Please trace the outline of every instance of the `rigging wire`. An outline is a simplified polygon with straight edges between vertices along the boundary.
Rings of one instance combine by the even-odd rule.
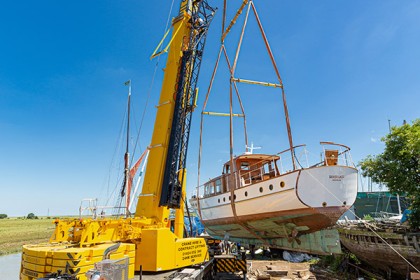
[[[127,110],[122,121],[120,128],[119,137],[115,147],[111,162],[108,173],[107,192],[107,199],[105,205],[108,205],[111,200],[116,199],[116,203],[113,205],[117,206],[118,205],[117,209],[119,209],[122,202],[122,198],[116,197],[115,199],[115,195],[119,186],[120,186],[122,176],[119,175],[115,184],[114,190],[110,193],[110,187],[113,164],[116,160],[116,156],[119,150],[121,150],[120,143],[122,143],[123,132],[123,128],[126,121],[127,115]],[[140,146],[140,136],[146,112],[148,107],[157,71],[159,64],[160,58],[159,56],[155,65],[153,74],[150,85],[148,91],[145,105],[143,110],[141,119],[140,124],[136,138],[133,151],[132,158],[134,158],[136,151],[137,146]],[[172,0],[167,19],[165,27],[165,30],[167,30],[169,25],[174,4],[175,0]],[[120,163],[117,170],[122,171],[121,164]],[[131,160],[130,165],[130,170],[133,163]],[[102,195],[102,189],[100,194]],[[117,172],[119,174],[122,172]]]
[[[160,60],[160,56],[158,56],[157,59],[154,70],[150,85],[148,91],[146,101],[142,115],[140,123],[140,126],[137,135],[134,147],[133,156],[134,157],[139,140],[145,116],[148,106],[151,94],[153,88],[156,75]],[[173,10],[174,2],[176,0],[172,0],[171,6],[168,15],[165,27],[164,34],[168,28],[170,21],[171,15]],[[159,50],[160,51],[162,50],[163,46],[161,46]],[[141,150],[141,146],[139,143],[140,148]]]
[[[120,126],[119,135],[117,139],[111,161],[109,167],[108,172],[107,189],[106,193],[107,199],[105,205],[108,205],[109,202],[117,188],[117,186],[115,186],[113,190],[110,192],[111,175],[112,174],[114,173],[112,169],[113,169],[114,162],[116,162],[116,155],[121,153],[121,147],[120,143],[122,143],[123,136],[124,132],[123,130],[126,118],[127,113],[126,111]],[[121,165],[120,163],[117,167],[118,173],[119,175],[121,172]],[[100,196],[101,198],[104,187],[102,188],[100,192],[99,198]],[[117,182],[118,182],[120,178],[121,177],[117,178]]]
[[[133,151],[132,158],[134,158],[136,153],[137,147],[138,145],[141,151],[140,137],[147,109],[149,107],[149,103],[151,95],[153,89],[156,76],[159,65],[160,59],[160,55],[157,59],[150,84],[147,94],[146,100],[142,114],[139,127],[136,138]],[[172,13],[175,0],[172,0],[168,15],[166,22],[164,33],[165,33],[168,28],[170,22],[171,16]],[[134,161],[131,161],[130,166],[130,170],[132,167],[132,163],[133,165]],[[160,50],[161,51],[162,50],[162,46],[161,45]]]

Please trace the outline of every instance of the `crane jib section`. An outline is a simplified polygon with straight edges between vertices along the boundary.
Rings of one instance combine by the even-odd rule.
[[[197,96],[197,83],[208,29],[213,18],[215,10],[208,5],[206,1],[194,1],[192,8],[190,21],[191,27],[189,38],[186,39],[183,46],[181,62],[179,68],[177,82],[175,89],[175,104],[167,155],[159,206],[166,206],[170,208],[179,208],[182,198],[182,186],[184,181],[188,146],[191,123],[194,106]]]

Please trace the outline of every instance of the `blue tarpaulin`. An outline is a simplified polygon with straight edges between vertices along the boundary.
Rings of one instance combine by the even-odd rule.
[[[412,211],[408,209],[405,209],[403,212],[402,217],[400,221],[400,223],[403,223],[408,220],[409,217]]]
[[[198,236],[202,233],[204,232],[204,227],[199,218],[200,217],[195,216],[191,216],[192,230],[192,236]],[[189,235],[191,227],[190,225],[190,221],[188,217],[184,217],[184,221],[185,227],[188,232]]]

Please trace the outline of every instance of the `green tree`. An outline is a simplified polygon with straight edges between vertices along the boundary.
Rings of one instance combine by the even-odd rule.
[[[33,213],[29,213],[26,218],[29,219],[38,219],[38,217]]]
[[[394,193],[407,195],[412,199],[410,221],[411,225],[417,229],[420,225],[420,119],[416,119],[411,125],[407,123],[397,127],[393,127],[390,133],[381,139],[385,144],[384,153],[374,156],[369,155],[358,164],[361,166],[363,176],[370,176],[374,182],[386,184],[389,190]]]
[[[8,217],[7,214],[0,214],[0,219],[4,219]]]

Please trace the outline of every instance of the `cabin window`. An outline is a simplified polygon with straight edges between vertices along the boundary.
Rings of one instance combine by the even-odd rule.
[[[270,161],[268,162],[266,162],[263,166],[263,171],[265,176],[269,178],[275,177],[276,173],[274,167],[274,162]]]
[[[239,169],[244,170],[249,170],[249,162],[241,162],[241,168]]]
[[[226,164],[228,165],[225,165],[225,169],[224,172],[225,174],[229,174],[230,172],[230,165]]]
[[[214,194],[214,187],[213,182],[208,182],[210,183],[205,184],[205,196],[208,196]]]
[[[268,174],[270,170],[270,167],[272,166],[268,166],[272,164],[270,163],[266,163],[263,165],[264,173],[267,174]]]
[[[247,197],[248,196],[248,192],[246,190],[245,192],[245,196]]]
[[[262,194],[263,191],[263,187],[260,187],[259,190]]]
[[[281,188],[285,187],[285,182],[283,181],[280,182],[280,187],[283,187]]]
[[[219,179],[215,181],[215,189],[216,193],[220,193],[222,192],[221,183],[221,179]]]
[[[271,183],[269,186],[270,191],[271,190],[273,190],[273,185]]]

